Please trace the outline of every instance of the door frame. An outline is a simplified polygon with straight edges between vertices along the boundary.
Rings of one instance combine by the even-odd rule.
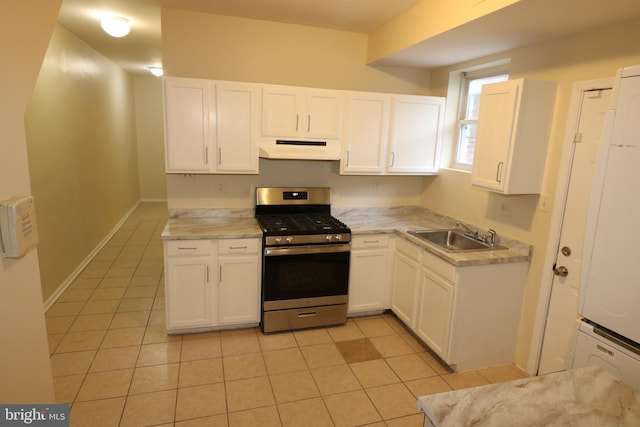
[[[580,113],[581,104],[584,92],[599,89],[610,89],[614,81],[614,77],[575,82],[573,85],[571,98],[568,110],[560,164],[549,232],[538,300],[527,366],[526,370],[529,374],[538,375],[545,329],[550,303],[551,293],[554,276],[553,267],[556,261],[560,239],[573,159],[573,146]]]

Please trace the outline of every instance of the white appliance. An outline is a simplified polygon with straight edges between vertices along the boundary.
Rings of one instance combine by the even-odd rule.
[[[590,361],[596,363],[599,359],[597,345],[603,345],[601,341],[609,342],[607,338],[593,333],[595,325],[596,330],[603,328],[612,332],[611,336],[628,347],[630,360],[618,366],[612,357],[605,363],[598,363],[604,368],[640,389],[638,374],[640,368],[640,65],[618,70],[611,99],[611,105],[605,120],[602,143],[599,149],[594,172],[594,182],[587,221],[579,300],[579,313],[590,322],[580,326],[578,342],[584,342],[575,348],[574,368]],[[634,372],[635,378],[627,372]],[[590,340],[589,346],[583,343]]]
[[[581,321],[579,329],[573,366],[578,367],[592,365],[596,365],[601,367],[619,378],[623,379],[627,383],[640,391],[640,354],[638,349],[630,345],[624,340],[619,339],[614,335],[601,328],[586,321]]]

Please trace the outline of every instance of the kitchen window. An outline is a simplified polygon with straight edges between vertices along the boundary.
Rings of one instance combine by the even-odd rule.
[[[487,71],[486,69],[472,72],[465,72],[461,73],[460,83],[461,85],[460,90],[457,127],[457,144],[455,151],[454,167],[461,169],[470,169],[473,163],[475,144],[475,139],[481,90],[484,84],[494,83],[504,81],[508,79],[508,73],[503,70],[497,70]]]

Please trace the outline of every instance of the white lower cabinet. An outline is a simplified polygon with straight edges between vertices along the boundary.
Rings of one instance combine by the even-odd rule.
[[[229,326],[253,325],[259,323],[260,285],[260,239],[224,239],[222,240],[178,240],[165,242],[165,271],[166,323],[167,331],[171,333],[199,331]]]
[[[348,315],[355,314],[382,311],[390,307],[389,264],[390,257],[389,250],[390,237],[382,233],[369,235],[353,236],[350,264]]]
[[[261,245],[258,239],[226,239],[218,241],[219,288],[218,299],[218,317],[220,325],[228,325],[258,323],[260,319],[260,262],[259,253]]]
[[[208,240],[181,240],[165,242],[165,274],[166,316],[167,330],[204,327],[212,325],[216,316],[211,303],[214,285],[211,274],[215,271],[215,248],[212,242]]]
[[[397,239],[393,280],[393,291],[392,310],[428,347],[453,369],[457,371],[513,363],[514,359],[522,299],[528,266],[526,262],[493,264],[458,267],[402,239]]]
[[[452,311],[452,303],[454,299],[454,288],[453,284],[423,269],[422,272],[422,281],[419,300],[420,310],[416,324],[416,333],[439,357],[446,359],[449,340]]]
[[[418,288],[420,273],[420,265],[421,249],[403,239],[397,239],[394,261],[392,280],[392,296],[391,307],[394,313],[408,326],[414,330],[416,315]]]

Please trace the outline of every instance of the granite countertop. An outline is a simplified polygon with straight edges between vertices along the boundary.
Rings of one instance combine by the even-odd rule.
[[[192,210],[170,211],[168,221],[161,235],[162,240],[187,240],[229,238],[262,238],[262,232],[255,219],[253,210],[247,209],[208,209],[206,210]]]
[[[640,393],[598,366],[591,366],[583,368],[501,383],[418,397],[418,408],[425,413],[425,426],[431,425],[444,427],[481,426],[559,426],[599,427],[610,426],[640,426]]]
[[[376,208],[332,209],[332,214],[349,226],[353,235],[366,234],[395,233],[452,264],[459,266],[465,266],[530,261],[532,246],[498,235],[498,243],[509,248],[508,250],[480,251],[461,253],[451,253],[428,244],[421,239],[406,232],[410,230],[419,230],[449,228],[455,227],[455,219],[436,214],[426,209],[412,206],[395,208]],[[219,238],[261,238],[262,233],[255,219],[253,209],[204,209],[200,210],[174,210],[169,212],[169,219],[161,235],[163,240],[214,239]]]
[[[369,208],[333,209],[332,214],[349,226],[353,235],[363,234],[394,233],[410,241],[416,245],[456,266],[465,266],[521,262],[527,262],[531,259],[532,246],[498,234],[497,243],[506,246],[509,250],[477,251],[461,253],[452,253],[436,247],[415,236],[408,234],[409,230],[423,230],[456,228],[456,219],[441,215],[420,207],[411,206],[409,207],[387,208]]]

